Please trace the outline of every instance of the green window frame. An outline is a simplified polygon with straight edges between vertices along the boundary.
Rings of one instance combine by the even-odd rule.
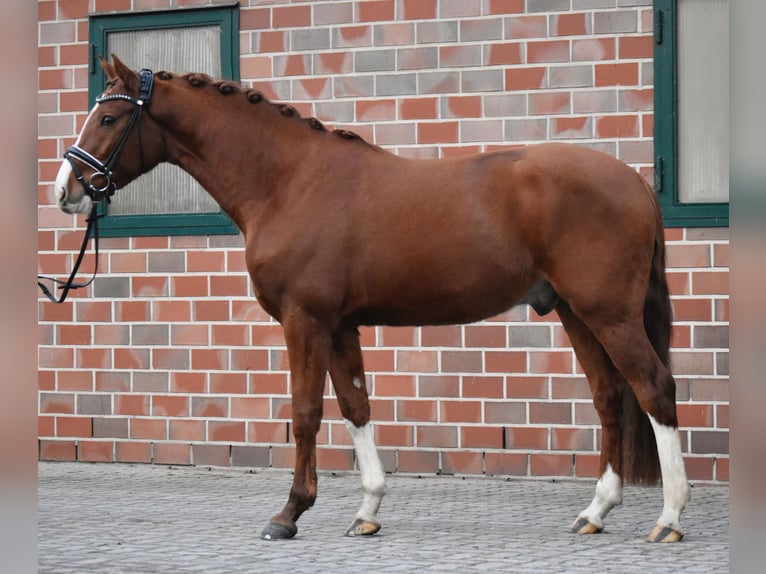
[[[678,173],[679,168],[678,153],[678,39],[677,0],[654,0],[654,113],[655,187],[663,213],[664,222],[667,227],[729,227],[729,202],[701,203],[682,203],[679,198]],[[728,155],[728,147],[720,152]]]
[[[89,17],[89,106],[95,105],[95,98],[102,92],[106,80],[104,72],[98,62],[98,55],[109,55],[108,37],[109,33],[177,28],[189,28],[197,26],[220,26],[221,69],[223,78],[239,82],[239,18],[238,3],[231,4],[170,10],[122,13],[94,14]],[[100,208],[105,215],[99,224],[100,234],[105,237],[207,235],[238,234],[239,230],[223,211],[200,213],[172,213],[129,215],[109,215],[107,204]]]

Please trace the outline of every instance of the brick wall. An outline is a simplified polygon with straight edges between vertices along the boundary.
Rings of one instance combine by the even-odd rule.
[[[315,115],[333,127],[346,127],[399,154],[414,157],[444,157],[549,140],[570,141],[605,149],[651,177],[653,112],[651,2],[647,0],[452,0],[284,1],[255,0],[240,2],[241,83],[260,88],[272,99],[292,101],[304,115]],[[100,276],[86,294],[74,293],[63,306],[39,302],[39,432],[41,459],[292,467],[289,378],[282,329],[261,310],[252,295],[244,267],[241,237],[152,237],[103,240]],[[555,314],[541,319],[525,307],[478,324],[435,328],[363,328],[362,333],[376,436],[387,471],[593,477],[598,465],[599,429],[585,380]],[[683,446],[691,479],[728,481],[728,229],[668,229],[669,278],[676,318],[672,355],[677,382]],[[39,1],[39,269],[45,273],[68,273],[81,237],[84,221],[61,213],[55,205],[52,186],[64,149],[72,143],[87,113],[88,12],[184,6],[211,2],[156,0],[43,0]],[[352,468],[353,452],[329,385],[317,461],[322,469]]]

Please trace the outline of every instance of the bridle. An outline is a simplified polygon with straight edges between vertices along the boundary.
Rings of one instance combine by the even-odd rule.
[[[62,303],[66,298],[70,289],[84,288],[91,284],[95,278],[98,270],[98,250],[99,246],[98,219],[104,216],[98,212],[98,205],[101,200],[105,200],[109,203],[117,188],[113,178],[113,168],[133,128],[137,125],[141,166],[144,172],[144,157],[141,136],[141,116],[144,109],[150,103],[154,79],[153,71],[143,68],[139,73],[140,83],[139,95],[137,98],[126,94],[111,94],[98,96],[95,101],[99,104],[110,101],[121,100],[126,101],[134,105],[128,124],[105,162],[100,160],[75,144],[69,147],[64,154],[64,158],[69,162],[77,180],[82,186],[85,193],[92,201],[92,209],[86,221],[87,226],[80,251],[68,280],[64,281],[53,277],[38,275],[38,285],[49,300],[55,303]],[[94,246],[95,264],[93,274],[87,282],[75,283],[74,279],[84,256],[88,241],[92,234],[94,238]],[[47,287],[39,279],[45,279],[50,281],[62,290],[61,298],[55,298]],[[77,162],[83,163],[94,171],[87,181],[77,166]]]
[[[105,162],[101,161],[75,144],[69,147],[64,154],[64,158],[69,161],[76,178],[83,187],[86,194],[95,202],[105,199],[109,202],[111,197],[116,192],[116,184],[113,179],[113,168],[134,126],[138,123],[139,143],[142,171],[144,162],[140,133],[140,119],[144,109],[150,102],[154,80],[153,71],[143,68],[139,73],[140,81],[140,89],[138,98],[125,94],[118,94],[100,95],[95,100],[97,104],[118,100],[126,101],[134,105],[129,121],[119,140]],[[84,177],[78,168],[75,159],[94,170],[86,182]],[[103,178],[103,185],[99,186],[93,182]]]

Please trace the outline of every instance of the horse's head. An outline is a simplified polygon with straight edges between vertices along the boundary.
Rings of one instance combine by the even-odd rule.
[[[156,125],[145,111],[150,104],[154,78],[150,71],[144,70],[140,74],[130,69],[113,55],[113,65],[101,57],[101,64],[108,78],[106,91],[97,98],[95,107],[91,110],[75,144],[68,149],[56,180],[55,189],[60,208],[67,213],[89,213],[93,201],[108,200],[118,187],[122,187],[143,173],[148,171],[162,161],[164,151],[162,139]]]

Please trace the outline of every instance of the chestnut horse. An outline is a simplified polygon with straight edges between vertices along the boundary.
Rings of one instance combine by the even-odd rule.
[[[294,478],[286,504],[261,532],[264,539],[293,538],[300,515],[314,504],[317,492],[316,437],[322,417],[323,389],[328,371],[355,450],[364,491],[363,502],[346,534],[371,535],[381,528],[376,516],[385,490],[384,472],[374,443],[358,327],[362,325],[438,325],[476,322],[520,304],[529,304],[541,315],[556,309],[589,382],[602,427],[600,475],[592,502],[576,519],[571,529],[582,534],[602,531],[605,515],[622,501],[623,482],[650,484],[662,477],[664,506],[649,541],[678,541],[683,536],[679,516],[690,498],[677,423],[674,380],[669,369],[671,309],[664,267],[664,230],[658,205],[648,183],[632,169],[608,155],[582,147],[553,143],[456,159],[414,160],[395,156],[344,130],[329,131],[317,119],[303,119],[291,105],[270,103],[261,93],[200,74],[135,73],[115,57],[112,64],[101,59],[109,83],[88,116],[77,143],[68,150],[55,184],[60,207],[67,213],[87,213],[92,205],[163,161],[176,164],[196,178],[244,233],[246,263],[258,301],[283,327],[288,351],[292,389],[292,420],[296,446]]]

